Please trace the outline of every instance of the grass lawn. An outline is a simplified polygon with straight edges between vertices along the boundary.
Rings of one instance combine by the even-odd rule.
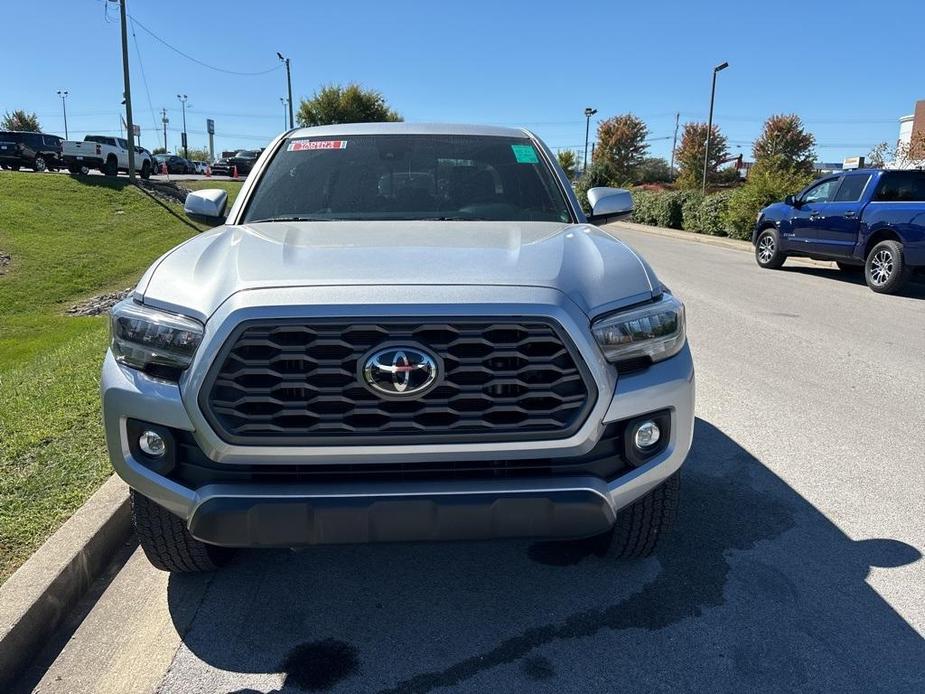
[[[100,418],[98,375],[108,336],[107,317],[68,317],[63,312],[79,300],[108,291],[133,286],[146,267],[162,253],[200,230],[183,216],[179,206],[163,203],[118,179],[45,174],[2,172],[0,176],[0,252],[12,254],[12,261],[0,278],[0,583],[7,578],[110,474]]]

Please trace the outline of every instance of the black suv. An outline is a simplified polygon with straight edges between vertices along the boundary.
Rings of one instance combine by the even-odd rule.
[[[62,137],[42,133],[11,131],[0,131],[0,163],[3,167],[17,171],[22,167],[30,168],[36,171],[55,170],[61,166]]]
[[[211,169],[213,174],[220,175],[232,175],[236,166],[238,175],[245,176],[249,174],[263,150],[262,148],[257,150],[242,150],[237,152],[234,156],[220,159],[212,165]]]

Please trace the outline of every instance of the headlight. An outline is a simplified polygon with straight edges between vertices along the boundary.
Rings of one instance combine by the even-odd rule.
[[[685,316],[683,304],[671,295],[664,293],[659,300],[641,307],[614,314],[601,319],[592,325],[593,334],[608,360],[612,362],[619,362],[642,357],[649,357],[655,362],[669,358],[681,350],[685,341]]]
[[[160,367],[169,370],[184,370],[189,366],[203,336],[203,325],[194,319],[149,308],[127,299],[113,307],[111,319],[111,349],[118,363],[142,370],[152,367]]]

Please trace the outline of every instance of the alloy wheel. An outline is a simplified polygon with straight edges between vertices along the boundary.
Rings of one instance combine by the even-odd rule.
[[[877,286],[881,286],[887,282],[893,274],[894,266],[893,254],[888,250],[882,249],[875,254],[871,261],[870,274],[871,282]]]
[[[759,259],[762,263],[766,263],[770,262],[774,255],[775,251],[775,243],[773,237],[770,235],[766,235],[759,241]]]

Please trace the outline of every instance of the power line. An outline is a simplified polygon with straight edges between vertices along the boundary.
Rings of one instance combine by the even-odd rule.
[[[135,21],[131,18],[132,28],[132,36],[138,60],[139,67],[145,89],[153,124],[153,131],[156,133],[158,129],[157,121],[152,101],[148,84],[143,66],[140,50],[135,32]]]
[[[153,38],[171,50],[185,58],[199,65],[217,72],[241,76],[257,76],[266,74],[281,69],[282,65],[276,65],[266,70],[250,72],[229,70],[211,65],[197,59],[184,52],[172,45],[149,29],[134,17],[129,15],[130,19]]]

